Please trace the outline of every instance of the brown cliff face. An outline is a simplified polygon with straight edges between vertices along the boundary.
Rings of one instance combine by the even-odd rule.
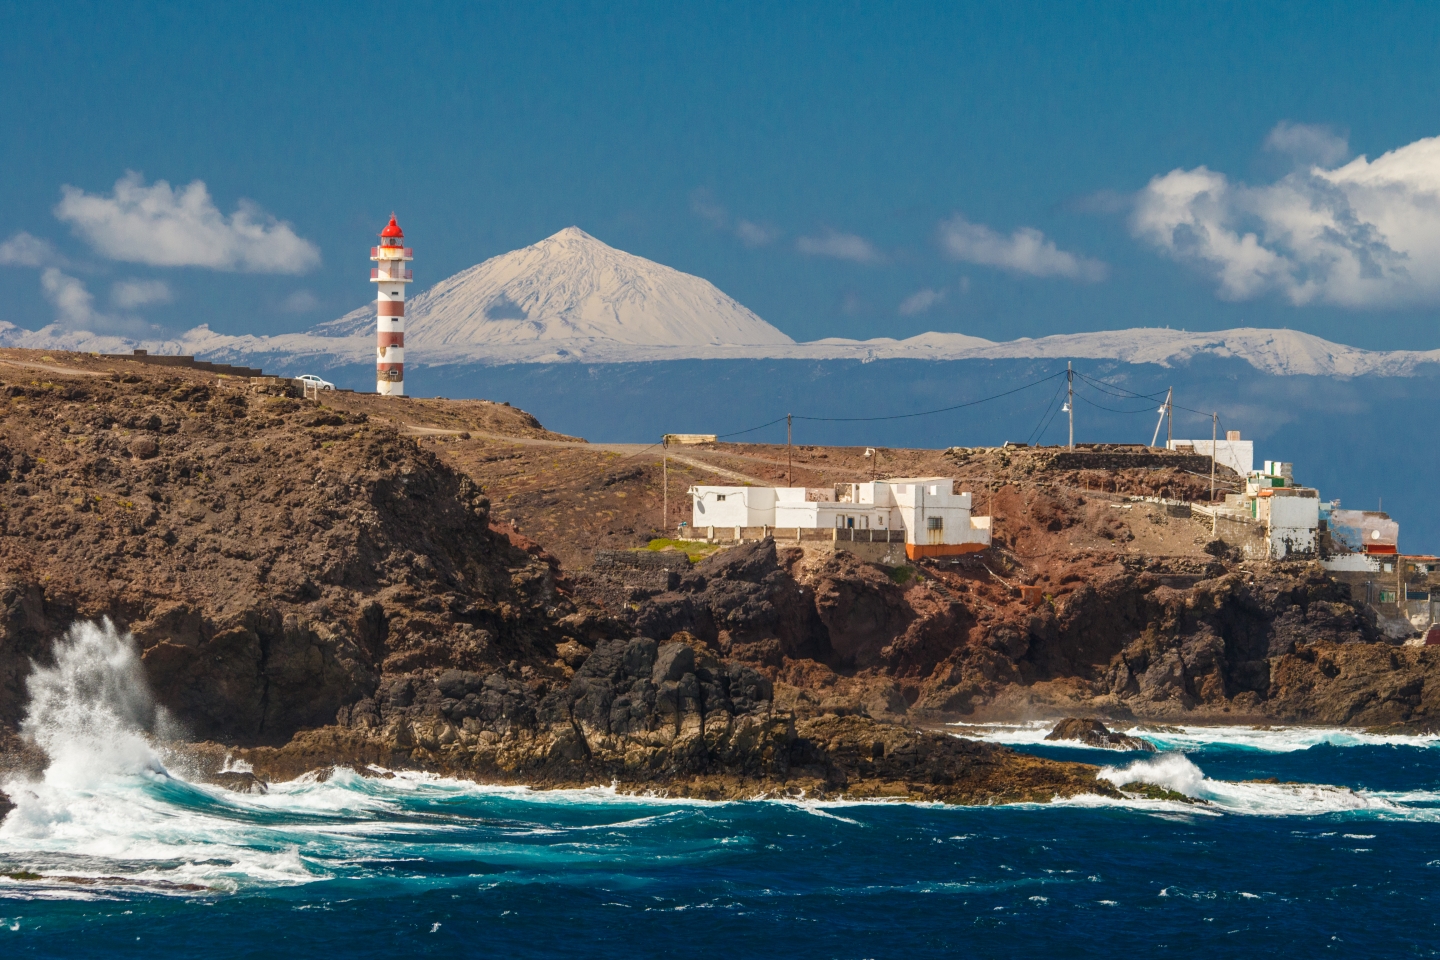
[[[655,591],[619,615],[650,636],[685,630],[745,661],[777,682],[777,694],[803,715],[836,712],[891,718],[1002,718],[1087,712],[1160,719],[1256,719],[1355,724],[1420,723],[1440,718],[1440,652],[1380,643],[1371,619],[1317,565],[1237,564],[1215,559],[1076,558],[1046,573],[1053,590],[1034,606],[1022,604],[994,567],[1015,575],[1022,562],[1000,550],[990,559],[927,569],[903,585],[843,552],[811,559],[767,541],[733,548],[679,574],[671,590]]]
[[[488,502],[474,483],[447,470],[390,426],[287,399],[254,394],[211,377],[169,375],[48,385],[8,384],[0,456],[10,472],[0,491],[0,722],[17,722],[30,661],[47,659],[50,643],[77,617],[108,616],[136,635],[156,696],[197,735],[235,742],[283,742],[299,729],[332,722],[338,709],[375,691],[383,675],[416,667],[490,669],[512,661],[545,662],[561,637],[552,615],[569,609],[548,567],[488,529]]]
[[[764,792],[913,796],[964,802],[1029,799],[1107,790],[1084,765],[1056,763],[856,717],[797,717],[775,701],[772,681],[749,664],[728,657],[719,634],[756,640],[825,629],[814,605],[780,595],[750,603],[756,576],[779,588],[784,576],[737,553],[716,582],[736,589],[671,619],[709,625],[715,644],[657,625],[651,638],[597,607],[575,603],[555,557],[510,528],[490,525],[489,504],[478,485],[354,400],[333,407],[251,392],[248,383],[187,371],[128,367],[120,362],[61,356],[0,385],[0,741],[13,743],[31,662],[49,662],[52,642],[76,619],[107,616],[135,636],[154,695],[192,738],[214,743],[191,748],[216,770],[227,751],[250,760],[263,775],[291,775],[336,763],[383,764],[535,785],[608,784],[701,796],[751,796]],[[425,404],[400,401],[371,411],[425,412]],[[544,432],[516,411],[518,438]],[[874,645],[873,626],[856,634],[857,652]],[[12,351],[0,355],[0,379],[14,372]],[[789,654],[815,654],[801,639]]]

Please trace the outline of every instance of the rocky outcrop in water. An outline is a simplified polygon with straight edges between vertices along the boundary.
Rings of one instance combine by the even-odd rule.
[[[360,766],[399,767],[536,786],[609,786],[715,799],[749,797],[767,793],[813,796],[893,796],[970,803],[1037,800],[1110,789],[1093,778],[1093,768],[1023,756],[1003,748],[854,717],[823,716],[799,719],[774,704],[771,682],[750,666],[722,659],[695,637],[661,645],[647,638],[617,639],[598,644],[567,683],[546,690],[500,670],[488,676],[451,670],[434,675],[412,675],[382,684],[376,695],[341,711],[341,725],[301,734],[282,748],[253,748],[236,752],[263,775],[282,779],[339,760]]]
[[[1155,752],[1156,748],[1148,741],[1109,730],[1098,720],[1090,719],[1066,718],[1058,723],[1044,739],[1048,741],[1078,741],[1096,748],[1132,751]]]

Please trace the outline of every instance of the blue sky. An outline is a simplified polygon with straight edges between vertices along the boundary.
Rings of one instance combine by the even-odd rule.
[[[1440,8],[1430,4],[440,4],[6,4],[0,239],[0,269],[10,292],[0,318],[32,329],[50,322],[115,330],[184,329],[200,322],[230,333],[293,331],[336,316],[370,299],[366,248],[393,208],[414,244],[419,287],[575,223],[610,244],[707,278],[795,338],[903,336],[937,328],[999,339],[1139,325],[1189,327],[1284,326],[1371,348],[1440,348],[1440,148],[1426,141],[1440,134]]]

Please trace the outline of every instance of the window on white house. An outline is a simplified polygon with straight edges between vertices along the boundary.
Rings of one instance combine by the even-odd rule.
[[[722,494],[716,494],[716,502],[722,502],[726,500],[726,495]]]
[[[927,518],[927,530],[935,531],[943,529],[943,518],[941,517],[932,516]]]

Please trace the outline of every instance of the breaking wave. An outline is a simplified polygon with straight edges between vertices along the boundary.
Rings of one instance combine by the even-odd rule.
[[[1410,820],[1440,821],[1440,791],[1374,791],[1317,783],[1285,782],[1268,779],[1237,781],[1211,779],[1192,761],[1182,753],[1166,753],[1152,759],[1138,760],[1127,765],[1103,767],[1097,776],[1120,787],[1137,783],[1153,785],[1205,804],[1207,812],[1276,817],[1317,816],[1332,814],[1354,814]]]
[[[1337,747],[1405,746],[1426,748],[1440,746],[1440,734],[1409,735],[1369,733],[1362,729],[1315,726],[1272,726],[1153,724],[1121,724],[1106,721],[1106,725],[1113,731],[1146,740],[1161,750],[1181,750],[1200,753],[1218,750],[1248,750],[1267,753],[1291,753],[1323,745]],[[1091,749],[1080,741],[1048,741],[1044,738],[1054,728],[1055,720],[1018,723],[954,723],[947,725],[956,736],[1014,746],[1040,746]]]
[[[204,897],[255,889],[290,890],[363,884],[365,891],[525,883],[628,885],[656,864],[711,865],[770,850],[778,837],[859,838],[925,817],[938,826],[966,817],[968,837],[979,823],[1003,831],[1037,808],[1074,826],[1073,812],[1086,807],[1131,807],[1158,815],[1369,818],[1373,820],[1440,820],[1440,792],[1367,790],[1317,784],[1210,779],[1192,759],[1175,752],[1104,768],[1100,776],[1118,785],[1146,782],[1202,804],[1136,797],[1122,802],[1093,796],[1000,810],[942,808],[936,804],[789,799],[720,803],[622,795],[612,788],[541,791],[381,770],[336,769],[273,785],[267,794],[243,794],[190,780],[185,764],[165,748],[175,726],[150,695],[134,640],[107,622],[75,624],[55,646],[52,666],[36,666],[28,680],[29,701],[22,730],[49,758],[43,774],[12,777],[0,786],[17,806],[0,825],[0,899],[104,899],[162,895]],[[1045,730],[1031,725],[992,730],[992,738],[1039,743]],[[1249,728],[1202,728],[1207,736],[1240,739]],[[1263,759],[1266,753],[1246,745],[1240,752]],[[1255,731],[1282,738],[1288,731]]]

